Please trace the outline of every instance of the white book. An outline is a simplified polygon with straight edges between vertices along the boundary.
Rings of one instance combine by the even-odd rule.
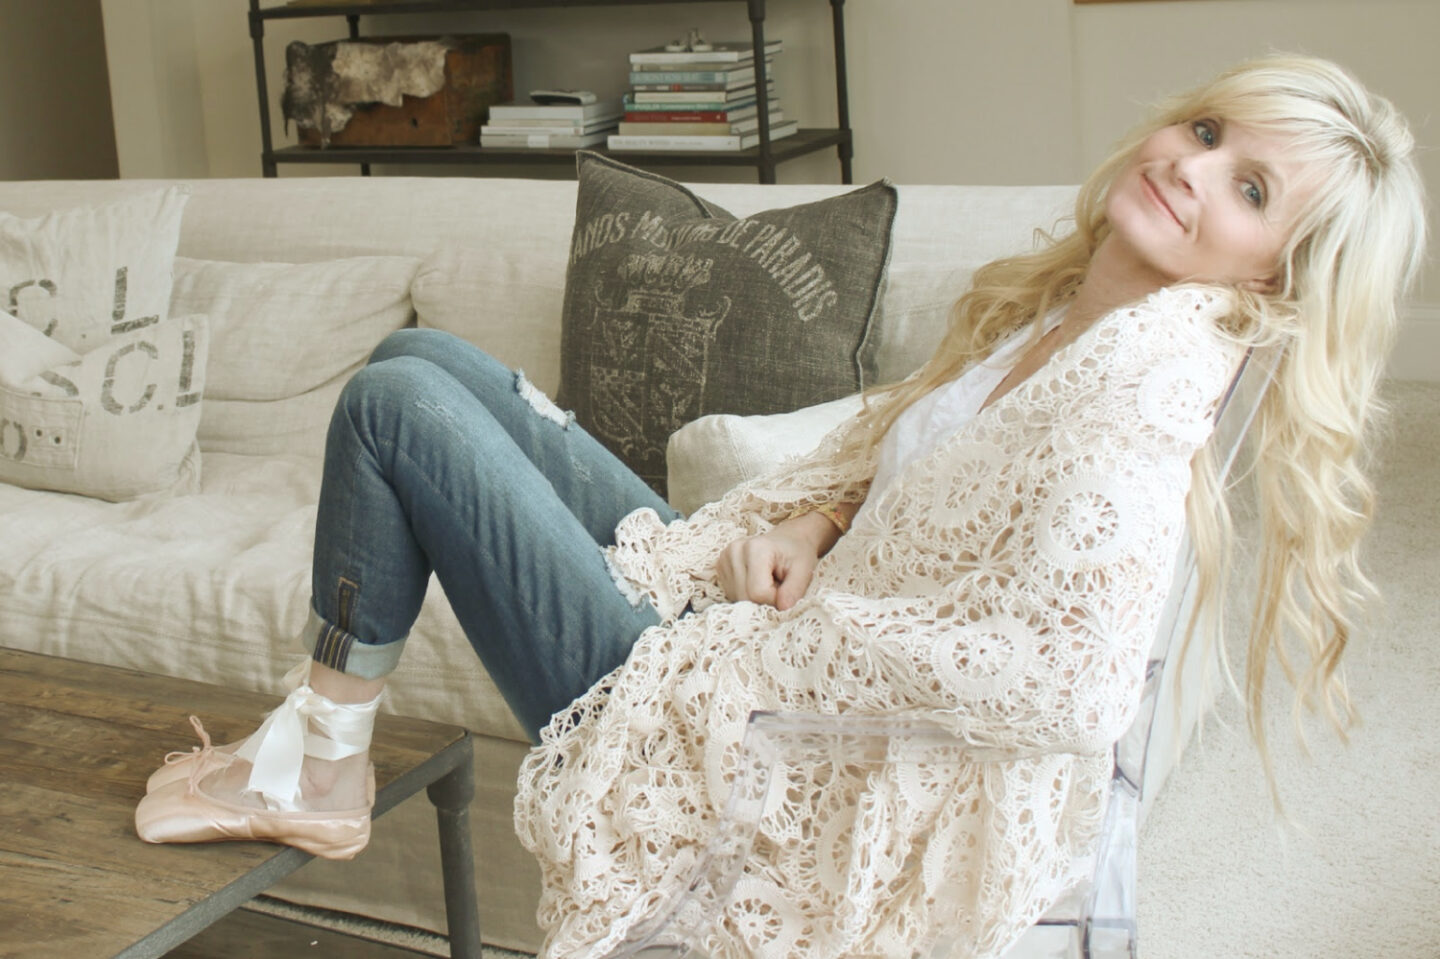
[[[613,132],[619,122],[615,119],[589,124],[582,127],[577,125],[524,125],[517,121],[500,124],[489,124],[481,126],[480,134],[521,136],[534,135],[579,136],[597,133]]]
[[[726,136],[704,135],[654,135],[632,136],[615,134],[608,136],[607,147],[613,151],[738,151],[757,146],[759,142],[759,132],[752,134]],[[771,142],[794,134],[798,131],[798,124],[795,120],[772,127],[770,138]]]
[[[607,132],[574,135],[546,134],[533,133],[521,134],[480,134],[480,147],[540,149],[576,149],[606,142]]]
[[[592,120],[569,120],[561,118],[543,119],[508,118],[492,118],[486,126],[520,132],[554,132],[579,134],[595,132],[615,125],[624,115],[617,117],[609,117]]]
[[[516,102],[492,105],[489,109],[489,121],[495,123],[516,119],[537,119],[561,122],[570,121],[583,121],[592,122],[620,116],[624,111],[620,98],[610,98],[583,105],[572,105],[568,104],[546,105]]]
[[[748,86],[725,90],[653,91],[632,91],[628,96],[628,102],[635,105],[679,103],[704,103],[719,104],[721,109],[728,103],[753,101],[756,97],[754,84]],[[771,99],[775,94],[775,84],[770,81],[767,85],[767,93]]]
[[[716,63],[735,63],[753,59],[753,44],[738,43],[714,43],[707,51],[671,51],[661,46],[631,53],[629,57],[631,64]],[[783,45],[781,40],[768,40],[765,45],[765,54],[768,58],[781,51]]]

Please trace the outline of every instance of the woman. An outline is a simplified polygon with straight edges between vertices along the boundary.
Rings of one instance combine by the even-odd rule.
[[[586,437],[483,355],[414,331],[391,338],[349,386],[331,425],[317,531],[310,673],[257,733],[233,749],[196,751],[154,774],[136,828],[151,842],[262,836],[332,856],[354,855],[369,837],[368,727],[434,568],[488,671],[539,744],[522,768],[516,830],[543,864],[546,955],[601,956],[653,905],[646,895],[687,872],[726,798],[745,717],[754,708],[876,713],[921,710],[1005,762],[921,776],[800,778],[765,823],[733,902],[708,941],[712,955],[910,954],[934,928],[969,941],[973,955],[996,955],[1071,882],[1101,823],[1111,745],[1128,726],[1188,507],[1212,597],[1227,535],[1204,446],[1215,406],[1246,346],[1278,343],[1286,350],[1258,423],[1265,544],[1249,681],[1255,735],[1266,660],[1285,637],[1305,644],[1311,663],[1296,679],[1301,700],[1346,709],[1335,671],[1355,603],[1369,588],[1355,561],[1371,498],[1357,458],[1401,295],[1422,258],[1423,198],[1402,119],[1331,63],[1275,57],[1240,67],[1175,102],[1106,161],[1080,192],[1074,234],[979,270],[936,357],[908,381],[872,394],[865,413],[801,459],[682,520]]]

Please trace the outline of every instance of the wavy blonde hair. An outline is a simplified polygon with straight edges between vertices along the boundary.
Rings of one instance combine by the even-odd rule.
[[[1272,654],[1296,689],[1296,723],[1307,708],[1327,714],[1342,737],[1355,714],[1338,667],[1360,610],[1377,592],[1358,564],[1358,545],[1372,518],[1375,494],[1365,474],[1367,432],[1380,409],[1376,393],[1397,324],[1397,301],[1410,286],[1424,257],[1425,200],[1406,123],[1388,101],[1372,95],[1336,64],[1315,58],[1277,55],[1238,65],[1204,86],[1174,98],[1129,135],[1078,191],[1072,232],[1058,238],[1041,232],[1038,250],[989,263],[975,272],[970,289],[953,306],[949,330],[935,353],[914,379],[876,391],[867,404],[862,442],[876,442],[907,406],[988,354],[1005,335],[1039,319],[1080,287],[1093,253],[1109,231],[1104,202],[1110,185],[1145,139],[1167,125],[1208,118],[1257,125],[1290,141],[1291,155],[1314,174],[1312,198],[1282,253],[1276,292],[1264,295],[1235,289],[1236,308],[1226,333],[1248,345],[1282,351],[1251,432],[1261,525],[1258,593],[1252,614],[1245,692],[1249,724],[1274,795],[1275,783],[1264,731],[1263,691]],[[1213,451],[1196,456],[1187,511],[1198,562],[1200,600],[1185,643],[1199,633],[1216,643],[1232,534],[1231,518],[1217,480]]]

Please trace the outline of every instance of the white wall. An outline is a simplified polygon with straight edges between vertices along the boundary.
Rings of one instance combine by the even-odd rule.
[[[1440,135],[1432,116],[1440,87],[1440,70],[1433,49],[1440,36],[1440,0],[1183,0],[1075,5],[1068,0],[849,0],[845,7],[856,182],[887,176],[899,183],[1068,183],[1078,181],[1149,102],[1205,79],[1227,63],[1271,49],[1298,50],[1336,58],[1401,107],[1415,126],[1426,182],[1440,185]],[[246,0],[103,0],[122,176],[258,176],[260,136]],[[541,86],[580,87],[614,94],[624,87],[628,50],[665,41],[696,25],[711,39],[748,39],[745,5],[737,2],[529,10],[366,18],[365,33],[506,31],[512,35],[517,92]],[[830,5],[822,0],[768,0],[767,32],[787,45],[775,68],[784,109],[804,126],[834,125],[835,95],[831,70]],[[1440,272],[1433,260],[1406,334],[1420,336],[1399,352],[1396,375],[1440,377]],[[275,143],[289,143],[278,110],[285,42],[339,39],[346,29],[342,18],[267,23],[267,51]],[[834,153],[795,160],[779,168],[781,182],[838,182]],[[381,172],[565,176],[564,167],[392,168]],[[750,179],[753,170],[677,166],[666,171],[684,180]],[[288,166],[280,175],[355,175],[354,165]]]
[[[110,104],[99,0],[0,0],[0,180],[114,178],[118,171],[115,141],[109,120]]]

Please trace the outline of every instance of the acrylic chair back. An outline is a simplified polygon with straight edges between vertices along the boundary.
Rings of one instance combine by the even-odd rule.
[[[1148,657],[1140,706],[1129,730],[1114,746],[1115,764],[1110,799],[1091,879],[1058,902],[1003,959],[1135,959],[1139,945],[1135,903],[1137,835],[1149,803],[1174,767],[1209,702],[1204,644],[1187,651],[1184,642],[1198,594],[1197,556],[1188,532],[1180,548],[1172,583]],[[1275,349],[1249,351],[1218,406],[1211,446],[1216,457],[1218,487],[1223,490],[1242,449],[1280,355]]]

